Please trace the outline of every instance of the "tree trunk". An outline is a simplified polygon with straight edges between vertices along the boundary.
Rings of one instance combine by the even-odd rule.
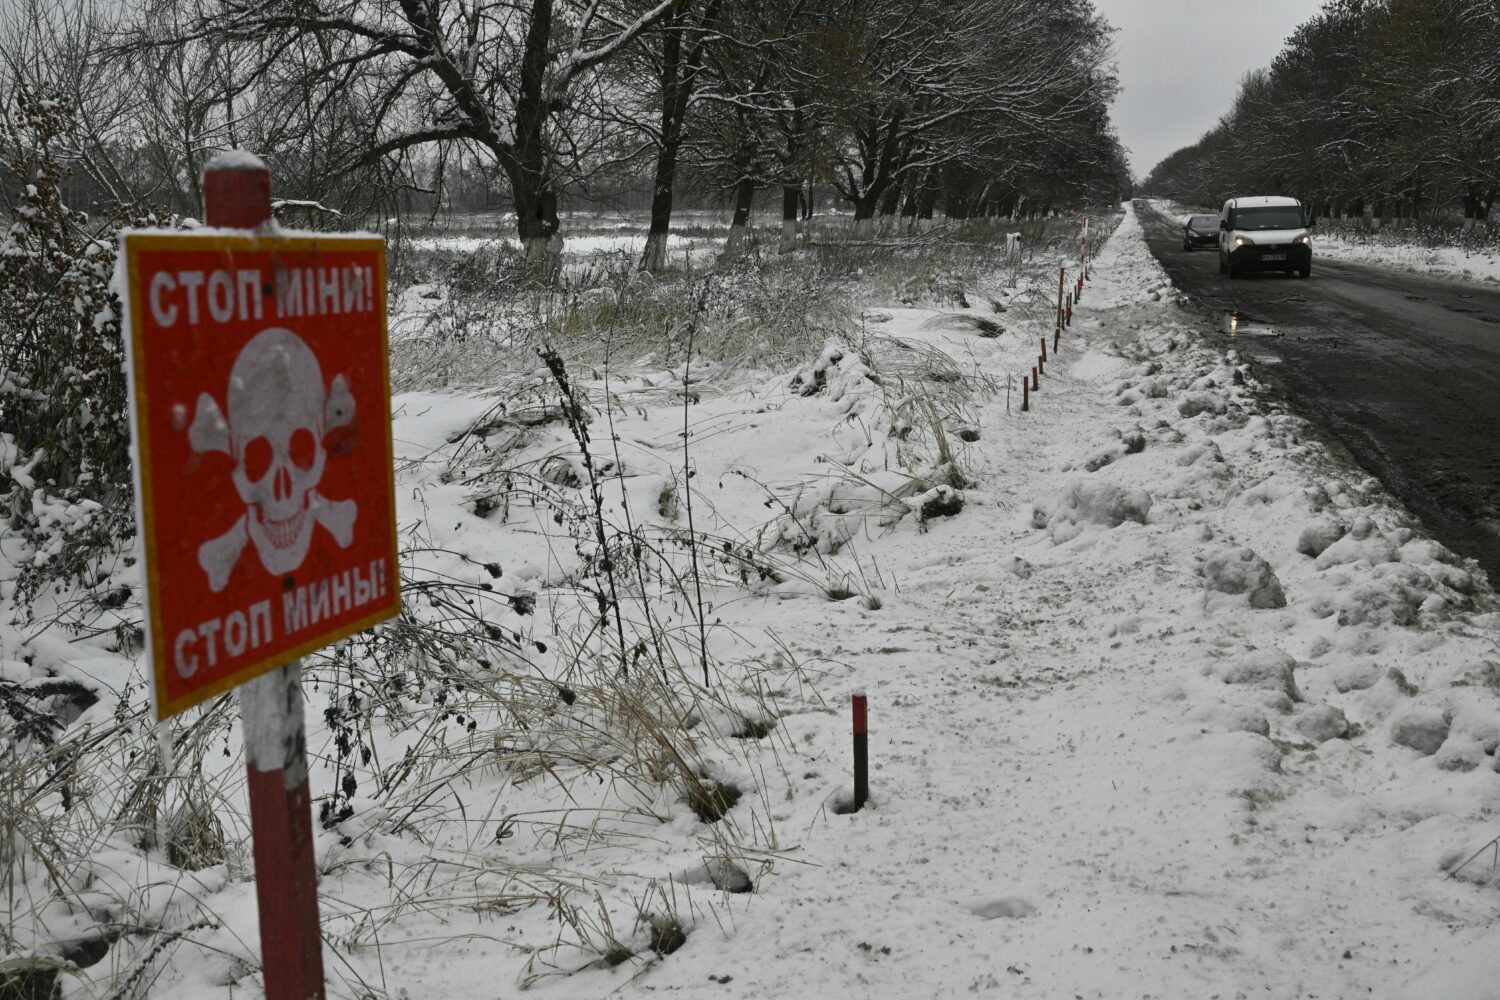
[[[672,17],[669,22],[663,45],[660,79],[662,90],[662,109],[660,119],[661,140],[656,161],[648,235],[639,270],[658,273],[665,268],[667,244],[671,220],[676,167],[682,132],[678,95],[687,89],[687,83],[678,79],[681,50],[681,38]]]
[[[908,234],[916,231],[918,211],[917,194],[920,188],[921,180],[916,172],[912,172],[905,183],[901,203],[900,214],[903,221],[903,227]]]
[[[649,232],[639,269],[657,273],[665,268],[667,261],[667,245],[673,206],[675,178],[687,110],[696,77],[702,66],[705,40],[701,32],[694,47],[684,56],[682,49],[681,14],[675,10],[665,21],[659,79],[662,90],[660,129],[661,141],[656,162]],[[716,20],[719,3],[715,0],[703,15],[702,28],[708,29]]]
[[[969,216],[968,205],[962,194],[950,190],[944,200],[944,212],[949,222],[966,220]]]
[[[938,188],[930,176],[919,192],[917,199],[917,225],[919,231],[925,231],[931,228],[938,197]]]
[[[535,277],[548,282],[555,280],[560,270],[561,239],[553,240],[558,231],[557,200],[547,175],[543,132],[547,113],[544,97],[545,76],[551,32],[552,0],[533,0],[531,18],[523,51],[515,118],[514,161],[506,172],[510,175],[517,218],[518,235]]]
[[[652,227],[649,232],[638,270],[654,273],[658,273],[666,269],[669,231],[667,225],[657,228],[657,218],[653,209]]]
[[[755,188],[754,178],[744,173],[736,183],[735,192],[734,214],[723,254],[724,258],[731,258],[740,254],[744,250]]]
[[[879,225],[878,229],[881,234],[888,234],[891,229],[892,222],[900,205],[901,186],[890,184],[878,202]]]
[[[667,263],[667,245],[672,215],[675,174],[681,138],[680,122],[674,127],[669,113],[663,113],[663,142],[658,152],[650,213],[650,223],[646,245],[638,268],[643,271],[658,272],[664,269]]]
[[[795,251],[797,244],[797,223],[800,194],[800,186],[783,185],[783,197],[781,231],[778,249],[778,253],[789,253]]]
[[[515,197],[519,235],[527,262],[536,278],[548,283],[555,281],[560,271],[562,240],[560,236],[556,194],[544,183],[539,190],[527,190],[518,185]]]
[[[982,188],[980,193],[975,200],[975,207],[974,216],[980,218],[990,218],[994,214],[991,196],[993,182],[987,181]]]
[[[1464,230],[1467,231],[1472,229],[1488,214],[1478,184],[1468,184],[1463,196]]]
[[[858,239],[868,239],[874,235],[874,218],[878,205],[878,196],[867,193],[854,199],[854,221],[853,236]]]

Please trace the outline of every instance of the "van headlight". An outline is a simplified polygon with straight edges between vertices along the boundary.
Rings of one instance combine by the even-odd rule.
[[[1235,247],[1242,247],[1247,244],[1248,241],[1243,237],[1235,237]]]
[[[1304,245],[1310,245],[1311,239],[1310,235],[1304,234],[1297,238],[1297,243]]]

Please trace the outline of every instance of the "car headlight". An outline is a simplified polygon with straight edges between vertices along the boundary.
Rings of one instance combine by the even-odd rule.
[[[1248,242],[1245,238],[1241,237],[1236,237],[1235,242],[1235,247],[1241,247],[1247,244]]]

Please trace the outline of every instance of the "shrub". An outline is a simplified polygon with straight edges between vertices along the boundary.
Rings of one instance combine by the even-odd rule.
[[[71,126],[71,109],[62,101],[36,100],[20,104],[0,152],[0,182],[13,223],[0,241],[0,503],[11,526],[29,545],[17,578],[16,603],[25,606],[50,584],[97,589],[96,597],[77,605],[81,614],[121,602],[100,571],[100,556],[114,552],[133,532],[126,377],[120,327],[120,304],[110,286],[115,265],[118,218],[100,226],[64,203],[61,189],[70,172],[55,148]],[[148,225],[159,222],[148,216],[135,221]]]

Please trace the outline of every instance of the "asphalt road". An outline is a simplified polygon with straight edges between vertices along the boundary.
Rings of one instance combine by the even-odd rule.
[[[1229,279],[1218,274],[1217,255],[1213,250],[1182,251],[1181,221],[1147,209],[1139,211],[1149,246],[1177,287],[1210,314],[1220,334],[1255,365],[1257,377],[1282,390],[1293,410],[1314,423],[1419,516],[1439,540],[1458,553],[1478,560],[1495,584],[1500,585],[1500,287],[1426,279],[1371,265],[1338,264],[1318,259],[1315,234],[1313,273],[1309,279],[1272,274]]]

